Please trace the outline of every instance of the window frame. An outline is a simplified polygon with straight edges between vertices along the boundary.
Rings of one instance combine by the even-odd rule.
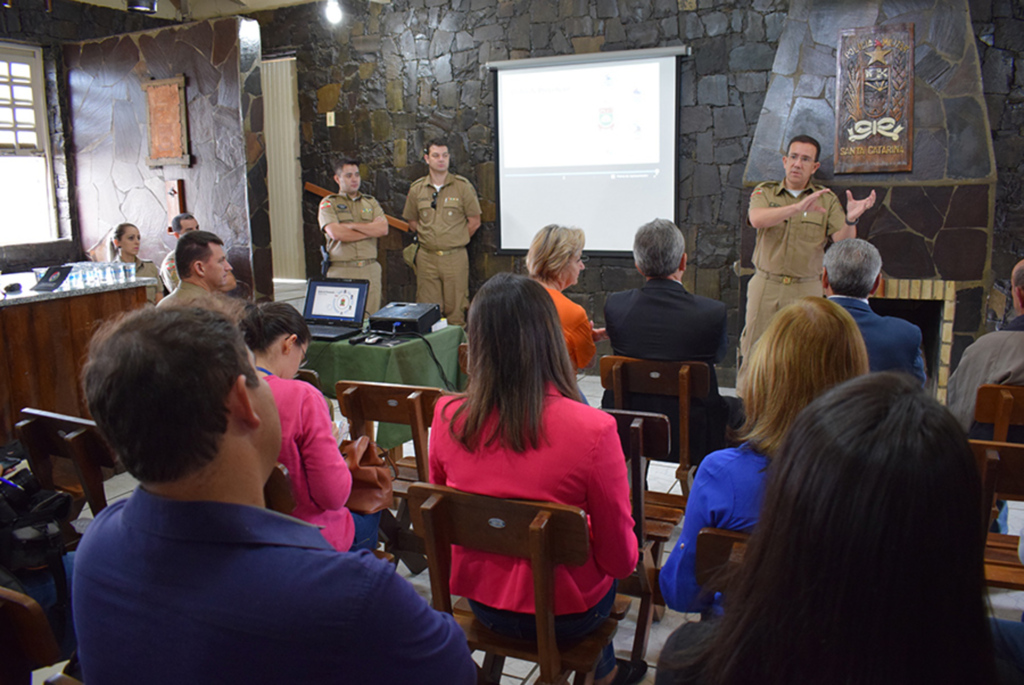
[[[0,44],[0,59],[19,59],[26,62],[25,54],[31,55],[33,72],[32,84],[37,136],[42,142],[37,150],[18,152],[10,148],[0,150],[0,155],[27,154],[43,155],[46,166],[50,239],[38,242],[0,245],[0,272],[22,271],[37,266],[59,264],[80,259],[83,251],[76,245],[77,233],[77,222],[74,216],[74,191],[70,187],[58,192],[58,176],[63,179],[68,175],[64,160],[63,137],[66,124],[58,113],[55,120],[51,120],[49,108],[51,101],[60,107],[62,90],[67,86],[61,82],[66,76],[62,67],[60,47],[56,47],[2,40]],[[61,210],[60,203],[71,201],[69,217]]]

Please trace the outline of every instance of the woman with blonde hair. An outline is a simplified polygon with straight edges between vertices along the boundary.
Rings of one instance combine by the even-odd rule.
[[[608,338],[604,328],[595,329],[583,308],[563,295],[564,290],[576,284],[587,260],[582,254],[585,243],[585,235],[583,229],[552,224],[541,229],[533,238],[526,259],[526,265],[531,277],[545,287],[556,307],[571,362],[574,370],[583,369],[591,363],[596,352],[595,342]]]
[[[679,545],[673,549],[660,574],[660,588],[668,606],[679,611],[705,611],[711,609],[714,598],[703,595],[695,577],[696,542],[699,531],[706,526],[748,532],[757,522],[768,466],[799,412],[818,396],[834,386],[869,371],[867,352],[860,332],[851,316],[840,306],[824,298],[808,297],[784,308],[775,315],[746,363],[746,372],[739,384],[738,393],[744,403],[747,420],[739,433],[744,444],[709,454],[700,465],[689,497]]]

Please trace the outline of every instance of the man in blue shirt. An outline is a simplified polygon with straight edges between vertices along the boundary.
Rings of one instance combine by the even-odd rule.
[[[219,313],[193,308],[165,310],[139,310],[101,329],[92,341],[83,379],[90,411],[120,459],[142,485],[126,500],[113,503],[97,516],[80,544],[74,576],[73,604],[84,681],[95,683],[474,683],[476,672],[464,636],[452,617],[432,610],[392,568],[368,552],[338,553],[313,525],[264,509],[263,486],[276,462],[281,442],[280,422],[270,389],[255,371],[238,329]]]
[[[824,255],[823,284],[825,295],[847,310],[858,325],[867,349],[871,371],[900,371],[913,375],[923,385],[926,379],[923,358],[921,352],[922,334],[917,326],[903,319],[878,315],[871,309],[867,298],[880,286],[882,261],[877,248],[866,240],[851,238],[833,244]]]

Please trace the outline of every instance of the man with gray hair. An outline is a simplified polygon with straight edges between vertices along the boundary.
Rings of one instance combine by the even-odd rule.
[[[684,236],[670,220],[657,219],[640,227],[635,236],[633,249],[635,265],[647,281],[642,288],[609,295],[604,308],[605,321],[614,354],[655,361],[698,361],[707,363],[710,370],[710,393],[706,399],[692,401],[690,417],[690,462],[696,465],[705,454],[723,447],[728,408],[718,392],[715,364],[723,359],[727,350],[726,309],[724,303],[689,293],[681,283],[687,261]],[[635,394],[629,400],[629,409],[667,414],[672,424],[673,446],[671,460],[678,461],[678,403],[672,398]],[[601,405],[607,408],[614,405],[610,392],[606,392]]]
[[[923,385],[926,378],[921,350],[922,334],[917,326],[904,319],[880,316],[871,309],[867,299],[880,286],[882,261],[878,250],[870,243],[861,239],[852,238],[834,243],[824,255],[822,282],[825,294],[848,311],[857,323],[866,344],[871,371],[901,371],[915,376]]]

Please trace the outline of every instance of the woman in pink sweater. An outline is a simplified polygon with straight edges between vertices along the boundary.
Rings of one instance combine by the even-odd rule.
[[[555,596],[556,632],[563,640],[583,636],[594,630],[608,616],[615,593],[615,579],[627,576],[636,567],[638,552],[630,509],[626,467],[614,420],[606,413],[578,402],[576,385],[555,307],[543,286],[527,278],[508,273],[495,275],[478,292],[469,311],[469,384],[464,397],[444,398],[436,406],[430,439],[430,481],[469,492],[497,497],[557,502],[580,507],[588,513],[591,529],[591,559],[581,567],[557,567]],[[456,548],[452,553],[452,592],[469,598],[477,618],[495,632],[532,638],[535,630],[532,575],[528,560]],[[647,666],[616,660],[610,644],[596,670],[597,683],[631,683],[640,680]]]
[[[266,377],[279,411],[282,430],[282,443],[279,461],[288,469],[296,503],[292,516],[319,526],[325,539],[339,551],[376,548],[380,514],[362,515],[352,513],[345,506],[352,488],[351,473],[339,450],[324,396],[310,384],[295,379],[311,337],[308,327],[299,312],[286,303],[263,303],[248,308],[240,324],[247,344],[253,352],[257,371]]]

